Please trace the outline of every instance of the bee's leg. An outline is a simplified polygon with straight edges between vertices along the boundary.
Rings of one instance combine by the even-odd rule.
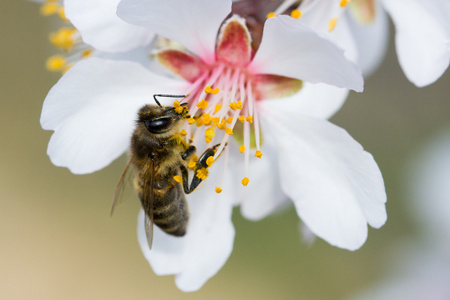
[[[220,144],[218,144],[214,146],[205,150],[197,161],[196,170],[204,168],[207,168],[208,166],[206,162],[208,158],[214,156],[216,149]],[[202,181],[203,180],[195,175],[194,176],[191,182],[189,189],[188,188],[187,192],[185,187],[185,193],[188,194],[194,191]]]
[[[181,165],[180,164],[180,168],[182,177],[184,191],[187,195],[188,194],[191,192],[189,186],[188,187],[189,178],[188,171],[185,166]]]
[[[192,145],[190,145],[182,155],[182,159],[185,160],[187,160],[190,156],[196,152],[196,147]]]

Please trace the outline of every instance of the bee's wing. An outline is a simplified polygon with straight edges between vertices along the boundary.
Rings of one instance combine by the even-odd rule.
[[[153,229],[154,218],[153,213],[154,193],[153,188],[154,190],[154,181],[157,167],[153,160],[150,158],[148,169],[144,174],[148,174],[148,178],[144,181],[143,194],[143,198],[141,201],[143,208],[145,212],[145,227],[148,244],[149,248],[152,249]]]
[[[127,178],[132,174],[131,169],[133,168],[130,168],[131,164],[131,160],[129,160],[126,165],[124,170],[120,178],[116,188],[113,202],[111,208],[110,215],[112,216],[113,213],[116,206],[122,203],[123,197],[123,192],[125,188],[125,182],[127,182],[126,178]]]

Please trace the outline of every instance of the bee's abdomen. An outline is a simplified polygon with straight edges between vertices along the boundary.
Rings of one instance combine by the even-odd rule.
[[[189,218],[188,208],[184,193],[180,184],[176,183],[174,185],[170,185],[163,188],[154,187],[153,220],[155,225],[167,233],[176,236],[184,236],[186,232],[186,229]]]

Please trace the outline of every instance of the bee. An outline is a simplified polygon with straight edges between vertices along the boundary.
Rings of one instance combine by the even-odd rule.
[[[196,146],[187,143],[181,132],[186,121],[189,117],[187,103],[183,103],[176,110],[174,106],[162,106],[156,97],[186,98],[186,95],[177,95],[155,94],[153,97],[157,105],[146,105],[139,110],[135,129],[132,135],[130,147],[130,157],[118,184],[111,212],[112,213],[120,195],[126,173],[131,166],[135,172],[134,185],[145,213],[145,226],[149,247],[151,248],[154,224],[168,234],[181,237],[185,235],[189,217],[188,205],[185,196],[195,190],[205,177],[194,175],[189,185],[188,163],[195,156]],[[218,144],[213,147],[207,148],[195,163],[194,172],[203,168],[208,168],[206,161],[215,154]]]

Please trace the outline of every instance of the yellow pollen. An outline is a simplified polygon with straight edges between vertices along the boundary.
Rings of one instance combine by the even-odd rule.
[[[262,152],[259,150],[257,150],[255,154],[255,157],[261,158],[262,156]]]
[[[226,121],[227,123],[231,124],[233,122],[233,118],[232,117],[228,117]]]
[[[198,102],[196,106],[200,109],[206,109],[208,105],[208,102],[205,100],[201,100],[203,101]]]
[[[181,183],[182,181],[182,179],[180,175],[177,175],[173,177],[176,182]]]
[[[59,48],[66,50],[70,50],[74,45],[75,44],[73,36],[76,31],[76,29],[70,28],[62,28],[55,32],[50,34],[49,37],[50,42],[56,47]]]
[[[216,193],[221,193],[222,191],[223,190],[219,187],[216,187],[215,190]]]
[[[211,142],[215,135],[214,130],[211,126],[210,128],[206,129],[205,132],[205,139],[207,143]]]
[[[176,100],[173,105],[174,109],[175,107],[175,112],[179,114],[180,114],[183,112],[184,108],[181,106],[179,101],[177,100]]]
[[[182,137],[183,136],[186,136],[187,134],[187,133],[183,128],[180,133]]]
[[[41,6],[40,11],[43,16],[49,16],[54,14],[58,12],[59,5],[56,3],[46,3]]]
[[[188,163],[188,166],[190,169],[194,169],[196,165],[196,162],[195,161],[191,161]]]
[[[208,172],[207,168],[201,168],[196,171],[196,177],[198,177],[198,178],[203,180],[207,178],[208,174]]]
[[[346,7],[347,5],[348,4],[352,1],[350,0],[341,0],[340,5],[342,7]]]
[[[269,12],[266,16],[267,19],[271,18],[276,16],[277,15],[273,12]]]
[[[291,12],[291,17],[297,19],[301,17],[302,16],[302,12],[300,10],[296,9]]]
[[[215,106],[214,113],[216,113],[221,109],[222,105],[220,104],[218,104]]]
[[[219,123],[220,119],[219,117],[212,117],[212,122],[217,125]]]
[[[329,23],[328,28],[329,26],[328,30],[329,28],[329,32],[333,31],[335,27],[337,22],[337,18],[333,18]]]
[[[227,133],[225,134],[232,135],[233,135],[233,131],[232,128],[227,128],[225,132]]]
[[[66,60],[64,56],[56,55],[51,57],[46,61],[46,66],[47,70],[52,71],[63,71],[66,66]]]
[[[208,114],[203,114],[202,118],[203,116],[203,119],[204,125],[207,126],[211,125],[212,119],[212,117]]]
[[[198,118],[196,122],[196,126],[199,127],[201,127],[204,123],[203,118]]]
[[[246,120],[250,123],[254,122],[253,121],[253,119],[252,115],[248,115],[250,116],[247,116]]]
[[[238,119],[242,124],[245,120],[245,116],[241,115]]]
[[[217,123],[217,127],[220,129],[225,130],[226,128],[225,120],[223,119],[219,122],[221,123]]]
[[[87,51],[83,51],[81,55],[82,58],[86,58],[92,55],[93,51],[91,50],[85,50]]]
[[[243,186],[247,186],[249,182],[249,178],[245,177],[244,177],[241,182]]]
[[[242,154],[245,150],[245,145],[243,145],[239,147],[239,150]]]
[[[187,121],[189,125],[191,125],[195,123],[196,122],[194,118],[190,117],[192,118],[188,118]]]
[[[229,107],[233,110],[242,109],[243,106],[241,101],[238,101],[234,103],[233,102],[229,104]]]
[[[206,164],[209,166],[211,166],[213,164],[214,160],[215,159],[211,156],[207,158],[209,159],[206,160]]]
[[[218,88],[214,88],[213,90],[211,86],[206,86],[204,90],[206,94],[207,93],[216,94],[221,90]]]

